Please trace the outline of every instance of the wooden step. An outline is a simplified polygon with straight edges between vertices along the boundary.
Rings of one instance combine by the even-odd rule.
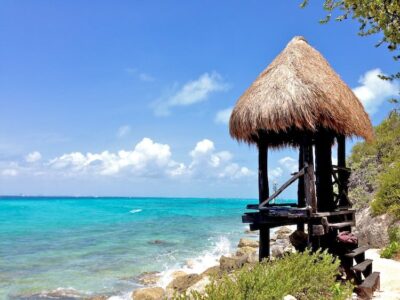
[[[368,267],[372,265],[372,260],[370,259],[366,259],[366,260],[352,267],[351,269],[358,272],[364,272]]]
[[[362,254],[369,249],[369,246],[361,246],[346,254],[345,253],[345,257],[349,258],[353,258],[361,254]]]
[[[331,223],[329,223],[329,226],[330,228],[339,229],[347,227],[355,226],[355,223],[353,221],[349,221],[349,222]]]
[[[378,272],[374,272],[366,278],[362,284],[357,287],[357,292],[359,296],[363,299],[372,299],[374,291],[380,289],[380,273]]]

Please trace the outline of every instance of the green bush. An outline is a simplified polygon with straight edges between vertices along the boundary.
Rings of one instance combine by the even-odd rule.
[[[380,255],[382,258],[386,258],[389,259],[394,257],[398,254],[400,254],[400,243],[396,242],[391,242],[388,246],[383,249]]]
[[[385,173],[382,173],[379,179],[379,187],[374,200],[371,204],[372,210],[374,214],[391,213],[396,219],[400,219],[400,159],[399,162],[393,163],[388,169]]]
[[[289,294],[299,299],[346,299],[351,295],[352,287],[350,283],[342,284],[336,281],[336,277],[338,273],[339,261],[334,259],[331,255],[325,252],[321,252],[311,253],[307,251],[306,252],[287,255],[283,258],[272,262],[268,261],[245,267],[231,274],[225,274],[221,279],[214,279],[206,288],[205,294],[201,294],[196,292],[192,293],[190,297],[185,295],[175,298],[178,299],[215,300],[257,300],[280,299]]]
[[[390,243],[388,246],[383,249],[380,256],[384,258],[392,258],[398,255],[400,255],[400,227],[396,226],[391,226],[388,230],[389,237]]]

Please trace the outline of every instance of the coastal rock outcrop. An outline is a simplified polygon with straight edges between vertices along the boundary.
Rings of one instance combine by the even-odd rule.
[[[131,296],[132,300],[159,300],[164,299],[165,295],[165,292],[163,288],[159,287],[153,287],[149,288],[146,288],[138,289],[133,292]]]
[[[245,255],[241,256],[235,256],[229,257],[225,256],[221,256],[220,261],[220,269],[224,271],[229,271],[227,272],[243,267],[244,264],[248,262],[248,255]]]
[[[393,218],[386,214],[384,215],[373,217],[371,214],[371,208],[367,208],[360,211],[356,213],[356,229],[355,234],[357,235],[358,239],[360,245],[368,245],[374,248],[379,248],[383,247],[389,243],[388,228],[393,222]]]
[[[146,272],[142,273],[138,276],[135,279],[141,284],[146,286],[149,285],[155,285],[158,281],[160,278],[160,273],[156,272]]]
[[[241,238],[238,245],[238,248],[246,247],[250,247],[257,248],[259,247],[259,242],[255,240],[243,238]]]
[[[167,287],[167,292],[172,295],[176,292],[181,293],[185,291],[190,287],[192,286],[202,279],[202,276],[198,274],[192,273],[194,274],[189,274],[176,277],[175,279],[171,281]]]

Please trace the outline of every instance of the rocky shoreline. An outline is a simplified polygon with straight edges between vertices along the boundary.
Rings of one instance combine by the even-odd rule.
[[[231,272],[242,267],[246,264],[250,264],[258,262],[258,232],[245,231],[246,237],[240,239],[235,252],[225,256],[221,256],[218,264],[209,268],[201,273],[190,273],[178,270],[171,274],[171,281],[164,287],[160,286],[160,273],[154,272],[147,272],[142,274],[137,277],[138,282],[144,286],[134,291],[130,296],[132,300],[148,300],[171,299],[175,294],[188,293],[194,291],[203,292],[205,288],[211,281],[211,277],[221,275],[225,272]],[[295,230],[294,226],[288,227],[284,226],[279,228],[270,238],[271,244],[271,255],[272,259],[281,257],[288,252],[293,252],[294,248],[289,241],[289,237]],[[187,264],[190,270],[190,260]]]

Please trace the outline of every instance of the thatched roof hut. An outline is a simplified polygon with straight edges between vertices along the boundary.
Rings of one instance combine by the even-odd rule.
[[[321,129],[332,133],[332,135],[357,136],[370,140],[373,136],[372,126],[368,116],[359,100],[352,91],[333,70],[329,64],[319,52],[309,45],[303,37],[294,37],[285,48],[257,78],[237,102],[230,119],[230,135],[240,141],[244,141],[248,143],[257,143],[260,132],[264,132],[269,147],[279,147],[287,145],[296,146],[300,144],[301,133],[308,132],[312,135]]]

